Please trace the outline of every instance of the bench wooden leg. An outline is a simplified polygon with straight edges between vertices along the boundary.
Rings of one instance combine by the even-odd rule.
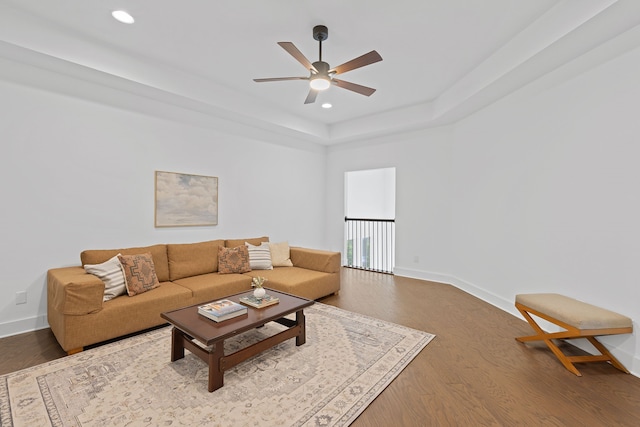
[[[559,337],[570,338],[571,334],[566,332],[551,334],[546,333],[535,321],[530,315],[526,307],[520,304],[516,304],[516,308],[520,311],[523,316],[537,334],[530,336],[517,337],[516,340],[520,342],[535,341],[543,341],[567,370],[578,376],[583,376],[564,353],[553,343],[552,339],[561,338]]]
[[[605,346],[601,343],[594,337],[586,337],[592,345],[605,356],[606,356],[608,361],[615,367],[621,371],[625,373],[630,374],[630,372],[607,350]]]
[[[630,333],[626,328],[620,329],[594,330],[586,331],[581,330],[516,302],[516,307],[536,333],[535,335],[517,337],[516,340],[523,343],[530,341],[543,341],[554,354],[566,369],[578,376],[582,376],[573,363],[600,362],[609,362],[616,368],[625,373],[630,373],[627,369],[607,350],[605,346],[596,339],[594,335],[603,335],[619,333]],[[567,356],[560,349],[552,340],[557,339],[576,339],[579,338],[585,338],[601,353],[597,355]],[[545,332],[536,322],[530,314],[540,317],[565,329],[565,331],[550,333]]]

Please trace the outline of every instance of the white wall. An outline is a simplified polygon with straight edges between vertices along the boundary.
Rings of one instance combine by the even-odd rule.
[[[289,240],[291,244],[322,248],[324,244],[325,153],[323,147],[296,149],[218,132],[210,128],[173,121],[18,84],[6,79],[0,79],[0,138],[3,153],[0,158],[1,211],[0,337],[46,326],[46,271],[51,268],[79,264],[80,251],[91,248],[114,248],[172,242],[194,242],[214,239],[253,237],[267,235],[274,241]],[[210,227],[154,228],[154,170],[219,176],[219,226]],[[138,109],[151,101],[97,87],[92,96],[100,92],[125,99]],[[15,293],[27,291],[27,304],[15,305]],[[192,113],[177,109],[174,115],[184,117]]]
[[[624,314],[634,319],[636,331],[640,317],[640,288],[637,283],[640,269],[640,167],[640,119],[640,49],[635,49],[599,66],[576,74],[560,69],[450,127],[331,148],[328,155],[329,237],[338,250],[342,231],[338,222],[343,212],[342,178],[344,171],[391,166],[397,167],[397,263],[396,274],[451,283],[513,314],[518,314],[513,305],[515,294],[529,292],[559,292]],[[631,371],[640,373],[640,343],[635,334],[604,337],[604,341]]]
[[[636,328],[640,319],[640,288],[637,283],[640,263],[640,167],[639,121],[640,101],[640,48],[561,83],[550,84],[551,78],[536,83],[457,124],[454,132],[452,187],[454,193],[452,242],[456,248],[452,274],[457,284],[514,313],[513,300],[516,293],[537,292],[558,292],[614,310],[634,319]],[[628,368],[640,373],[640,345],[636,334],[603,338],[603,341],[616,349],[615,353]]]

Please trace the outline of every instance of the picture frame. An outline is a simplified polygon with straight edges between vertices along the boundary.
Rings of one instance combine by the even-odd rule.
[[[154,217],[155,227],[209,226],[214,226],[218,224],[218,177],[161,171],[155,171],[155,213]]]

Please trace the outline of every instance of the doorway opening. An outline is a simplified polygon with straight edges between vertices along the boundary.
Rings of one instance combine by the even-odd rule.
[[[345,172],[345,229],[343,266],[385,273],[392,273],[395,265],[395,216],[396,172],[395,168],[377,169]]]

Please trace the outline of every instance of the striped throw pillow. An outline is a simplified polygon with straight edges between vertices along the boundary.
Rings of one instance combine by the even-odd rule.
[[[118,257],[121,254],[118,254],[102,264],[88,264],[84,265],[85,271],[98,277],[104,282],[105,286],[103,301],[107,301],[121,295],[125,294],[126,290],[125,279],[123,269]]]
[[[245,245],[247,246],[249,253],[250,266],[252,270],[272,270],[273,268],[271,260],[271,256],[270,247],[268,242],[264,242],[259,246],[255,246],[245,241]]]

